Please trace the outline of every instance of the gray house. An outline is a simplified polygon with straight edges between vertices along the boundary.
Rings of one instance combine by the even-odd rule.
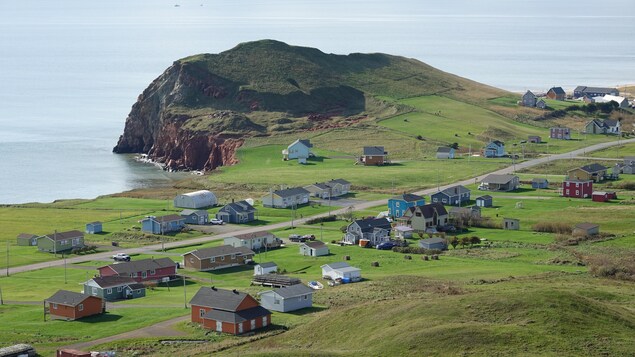
[[[310,192],[311,196],[320,198],[324,199],[328,199],[331,195],[331,187],[325,183],[317,183],[316,181],[316,183],[305,186],[304,185],[304,189]]]
[[[527,107],[536,107],[537,102],[537,98],[531,91],[527,90],[527,91],[522,97],[521,101],[521,105]]]
[[[263,262],[265,263],[260,263],[254,266],[254,275],[261,275],[275,273],[277,272],[278,268],[277,264],[273,262]]]
[[[102,231],[102,222],[96,221],[95,222],[87,223],[85,227],[85,232],[88,234],[92,234],[101,233]]]
[[[328,247],[323,242],[319,241],[313,241],[309,242],[306,242],[300,245],[300,254],[306,256],[315,256],[313,257],[328,255],[330,252]]]
[[[149,216],[140,221],[142,225],[141,230],[143,232],[155,234],[162,234],[172,232],[177,232],[185,227],[185,218],[178,215],[171,214],[173,215],[169,215],[157,217],[153,216]]]
[[[455,157],[455,152],[454,148],[450,147],[439,147],[437,150],[436,154],[436,158],[439,159],[454,159]]]
[[[533,178],[532,181],[532,188],[537,189],[545,189],[549,188],[549,183],[547,179],[543,178]]]
[[[39,237],[39,236],[33,234],[23,233],[22,233],[17,236],[17,245],[20,246],[37,246],[37,241]]]
[[[197,191],[178,195],[174,198],[174,207],[183,208],[195,209],[199,209],[214,206],[217,204],[217,199],[214,193],[210,191],[206,190],[201,190]]]
[[[186,224],[201,225],[206,225],[209,221],[209,213],[205,210],[200,210],[186,209],[180,212],[180,216],[184,218]]]
[[[250,222],[255,220],[255,215],[257,211],[253,206],[243,199],[242,201],[229,203],[220,209],[216,215],[216,218],[228,223],[235,223],[237,224]]]
[[[331,187],[331,197],[337,197],[348,194],[351,190],[351,182],[348,181],[340,178],[341,179],[334,179],[326,182],[326,186],[327,185]]]
[[[361,238],[369,241],[371,245],[376,245],[390,239],[391,223],[385,218],[368,218],[366,219],[357,220],[348,225],[346,233],[343,240],[345,244],[357,244]]]
[[[430,238],[426,239],[423,239],[419,241],[419,247],[426,249],[447,250],[448,248],[448,244],[446,240],[441,238]]]
[[[146,295],[145,287],[142,283],[138,283],[135,279],[129,277],[119,276],[106,276],[102,277],[96,277],[87,281],[83,285],[83,293],[89,295],[96,296],[108,301],[113,301],[117,300],[138,298]]]
[[[312,302],[313,290],[310,288],[302,284],[298,284],[259,293],[261,306],[269,310],[284,312],[295,311],[300,309],[312,307]]]
[[[38,250],[45,252],[59,253],[71,251],[72,249],[84,247],[84,233],[77,230],[73,230],[71,231],[54,233],[39,237],[37,241]]]
[[[351,266],[345,262],[336,262],[334,263],[326,264],[321,266],[322,270],[322,274],[323,278],[334,280],[341,279],[344,283],[361,281],[361,269]]]
[[[489,195],[486,195],[476,198],[476,206],[481,207],[492,207],[493,205],[493,197]]]
[[[514,191],[519,187],[520,183],[518,176],[505,174],[490,174],[484,178],[478,188],[479,190],[496,191]]]
[[[309,201],[310,192],[301,187],[295,187],[282,190],[273,191],[263,196],[261,200],[264,207],[281,208],[291,208],[310,203]]]
[[[510,218],[504,218],[503,221],[503,229],[508,230],[518,230],[520,229],[519,225],[519,221],[518,219]]]
[[[431,195],[431,203],[441,203],[445,205],[460,206],[465,203],[469,203],[470,199],[470,190],[465,187],[461,185],[450,187],[438,192]]]

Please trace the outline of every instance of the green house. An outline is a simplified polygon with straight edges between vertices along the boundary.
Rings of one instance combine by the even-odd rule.
[[[37,241],[38,250],[45,252],[50,252],[55,253],[72,251],[72,249],[84,247],[84,236],[83,232],[76,230],[64,232],[57,232],[39,237]]]
[[[17,236],[17,245],[20,246],[37,246],[37,241],[39,237],[39,236],[33,234],[23,233],[22,233]]]

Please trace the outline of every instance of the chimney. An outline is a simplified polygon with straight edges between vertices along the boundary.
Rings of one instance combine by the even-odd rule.
[[[213,286],[210,288],[214,291],[217,291],[217,288],[214,286]]]
[[[235,200],[233,199],[235,198],[232,198],[232,202],[233,204]]]
[[[239,292],[235,289],[234,289],[231,291],[235,294],[239,294]]]

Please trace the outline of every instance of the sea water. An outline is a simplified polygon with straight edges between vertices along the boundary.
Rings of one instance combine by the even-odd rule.
[[[0,184],[0,203],[47,202],[62,198],[91,198],[99,195],[170,182],[176,177],[151,165],[137,162],[129,155],[114,155],[111,151],[123,129],[129,109],[144,88],[176,59],[199,53],[215,53],[229,49],[241,42],[269,38],[297,45],[316,47],[327,53],[381,52],[415,58],[445,71],[512,91],[545,91],[552,86],[562,86],[569,90],[578,85],[611,86],[635,82],[635,8],[631,0],[614,0],[609,7],[591,0],[561,1],[482,0],[404,1],[357,0],[352,1],[252,0],[215,1],[205,0],[115,0],[96,2],[81,0],[39,1],[0,1]]]

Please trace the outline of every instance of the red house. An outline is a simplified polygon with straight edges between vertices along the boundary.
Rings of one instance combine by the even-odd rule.
[[[157,282],[168,280],[176,276],[177,272],[177,264],[169,258],[152,259],[152,258],[109,265],[98,268],[101,277],[110,276],[119,276],[130,277],[134,279],[138,282],[144,282],[148,281]]]
[[[615,192],[595,191],[592,194],[592,200],[596,202],[607,202],[611,199],[616,199],[617,197],[616,193]]]
[[[271,312],[261,306],[253,297],[248,294],[234,290],[226,290],[213,287],[201,287],[190,302],[191,306],[191,321],[201,324],[204,328],[220,332],[232,334],[236,335],[251,331],[268,326],[271,322]]]
[[[562,186],[562,196],[565,197],[584,198],[588,198],[592,196],[593,190],[593,181],[589,180],[564,180]]]
[[[44,301],[45,311],[54,319],[74,320],[88,316],[96,315],[105,312],[105,302],[101,298],[81,293],[77,293],[64,290],[60,290]]]

